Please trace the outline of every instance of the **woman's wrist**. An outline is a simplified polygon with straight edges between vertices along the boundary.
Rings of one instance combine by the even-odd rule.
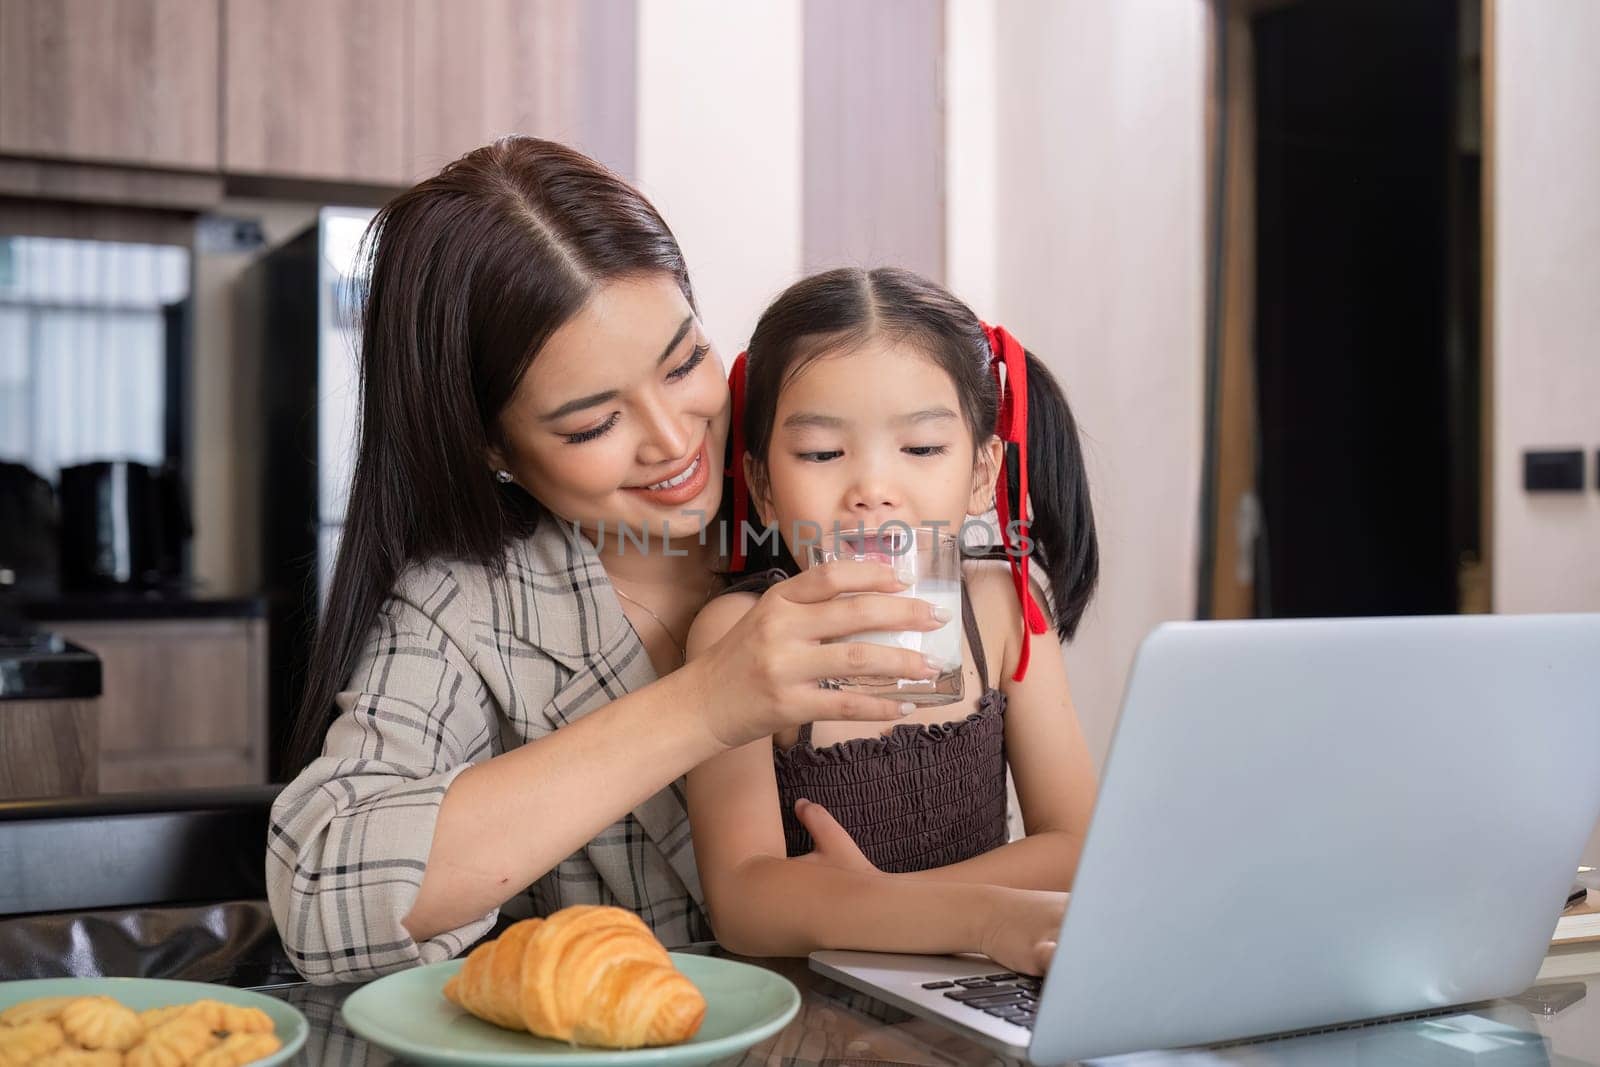
[[[720,738],[713,724],[717,696],[704,659],[690,661],[660,681],[666,697],[665,715],[670,736],[682,738],[688,747],[692,767],[729,749],[729,745]]]

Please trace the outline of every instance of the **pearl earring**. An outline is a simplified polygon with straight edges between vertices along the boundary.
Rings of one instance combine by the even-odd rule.
[[[502,484],[510,484],[513,480],[513,476],[508,470],[500,469],[495,472],[495,477],[498,482]]]

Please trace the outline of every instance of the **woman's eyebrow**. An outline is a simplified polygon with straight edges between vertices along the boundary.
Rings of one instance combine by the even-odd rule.
[[[619,395],[619,391],[612,389],[574,399],[539,417],[541,422],[551,422],[586,408],[614,400]],[[657,366],[665,362],[685,337],[694,320],[692,314],[682,321],[657,360]]]
[[[683,320],[663,350],[657,361],[657,366],[666,361],[684,338],[693,322],[692,313]]]

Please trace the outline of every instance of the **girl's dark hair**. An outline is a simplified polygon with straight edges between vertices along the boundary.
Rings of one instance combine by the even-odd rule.
[[[307,683],[286,753],[285,768],[292,775],[317,755],[334,712],[334,697],[346,683],[384,601],[405,566],[433,556],[473,561],[502,572],[506,544],[531,532],[543,508],[519,488],[497,484],[488,467],[487,451],[501,442],[498,416],[541,346],[609,280],[666,271],[694,305],[684,260],[674,236],[651,204],[624,180],[581,153],[550,141],[513,136],[471,152],[392,200],[377,214],[363,240],[364,289],[360,431],[345,525],[330,589],[311,652]]]
[[[930,280],[901,268],[835,269],[806,278],[787,289],[764,311],[749,342],[743,429],[747,449],[758,469],[765,470],[781,388],[814,359],[847,350],[875,336],[903,340],[921,349],[953,380],[966,423],[979,445],[994,433],[998,406],[997,385],[989,368],[990,348],[982,325],[970,307]],[[1031,521],[1028,526],[1034,557],[1046,573],[1059,638],[1071,639],[1092,596],[1098,577],[1098,545],[1085,465],[1075,420],[1059,385],[1038,357],[1027,352]],[[749,543],[751,559],[741,575],[757,575],[773,567],[793,573],[797,567],[779,538]],[[1015,445],[1005,446],[1010,514],[1021,517]]]

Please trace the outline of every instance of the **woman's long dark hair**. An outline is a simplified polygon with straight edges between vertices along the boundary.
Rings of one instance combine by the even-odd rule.
[[[649,202],[621,178],[582,154],[550,141],[515,136],[473,151],[391,201],[377,215],[363,240],[367,275],[363,317],[360,432],[344,531],[327,601],[313,645],[305,691],[286,752],[285,769],[294,775],[320,752],[337,693],[344,687],[383,602],[406,565],[434,556],[474,561],[500,571],[507,543],[532,531],[542,508],[520,489],[495,483],[486,455],[500,441],[498,417],[541,345],[609,279],[666,271],[694,305],[685,263],[673,234]]]
[[[990,350],[982,324],[972,310],[942,287],[913,272],[895,268],[860,269],[844,268],[816,274],[792,285],[764,311],[749,342],[743,429],[747,449],[758,471],[765,471],[780,390],[813,359],[849,348],[875,335],[904,339],[925,351],[954,383],[965,421],[979,444],[995,432],[998,390],[989,366]],[[1070,641],[1094,592],[1098,576],[1098,544],[1085,463],[1074,418],[1060,385],[1032,352],[1027,353],[1031,519],[1027,527],[1035,557],[1045,572],[1059,638]],[[750,560],[735,581],[775,568],[794,573],[796,566],[780,539],[772,538],[750,552]],[[1012,515],[1020,516],[1016,446],[1006,446],[1007,491]]]

